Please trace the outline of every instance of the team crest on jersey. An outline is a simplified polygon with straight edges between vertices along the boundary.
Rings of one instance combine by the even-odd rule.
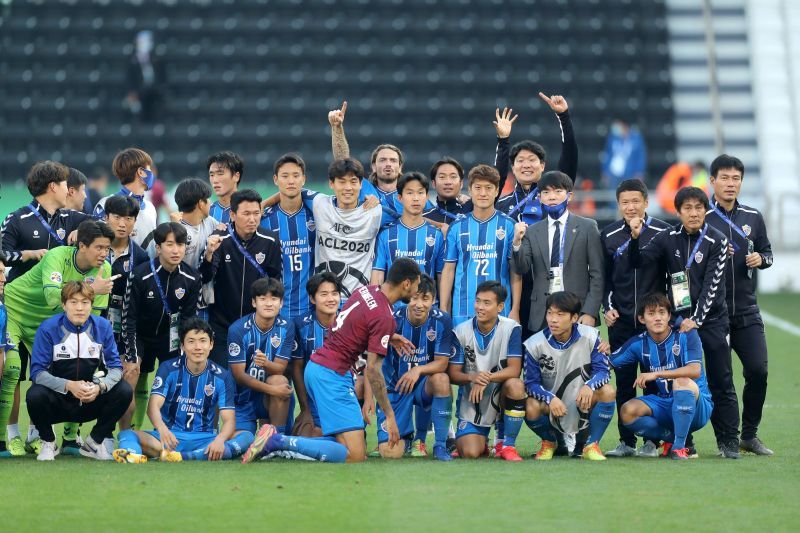
[[[60,228],[56,230],[56,233],[59,238],[63,240],[66,234],[66,231],[62,228]]]
[[[157,376],[153,381],[152,386],[153,389],[157,389],[161,387],[163,383],[163,381],[161,377]]]
[[[476,361],[476,354],[475,356],[474,348],[470,346],[466,346],[465,348],[464,346],[464,352],[465,360],[471,363],[475,363]]]
[[[265,259],[265,254],[262,252],[260,252],[255,255],[255,257],[256,261],[260,264],[262,264]]]
[[[386,335],[381,338],[381,344],[383,348],[388,348],[389,340],[390,336],[388,335]]]
[[[213,395],[215,388],[213,384],[209,383],[204,388],[204,392],[207,396],[211,397]]]
[[[435,243],[435,238],[431,235],[430,235],[426,237],[426,243],[428,247],[433,247]]]
[[[315,221],[312,219],[306,221],[306,224],[308,231],[315,231],[316,228]]]
[[[176,298],[181,299],[182,299],[185,294],[185,289],[183,288],[178,288],[174,291]]]
[[[130,237],[134,237],[137,236],[138,230],[134,228],[135,229],[131,232]]]
[[[746,224],[742,226],[742,229],[745,234],[745,235],[749,236],[751,234],[752,228],[748,225]]]
[[[698,251],[697,253],[696,251],[694,258],[697,263],[701,263],[703,259],[704,256],[703,256],[702,252]]]
[[[236,343],[229,343],[228,351],[230,356],[238,356],[240,353],[240,346]]]
[[[677,248],[674,253],[674,256],[678,258],[680,258],[680,252]]]
[[[459,430],[463,430],[467,428],[467,421],[465,420],[459,420],[458,427]]]
[[[84,278],[86,282],[91,284],[92,283],[95,281],[95,277],[93,276],[88,276]]]
[[[436,340],[437,336],[436,330],[432,327],[428,329],[426,333],[426,338],[427,336],[428,340],[432,342]]]
[[[127,260],[123,262],[123,269],[127,271],[129,268],[129,264],[131,263]]]
[[[505,228],[498,228],[496,232],[496,235],[497,239],[502,240],[504,240],[506,233],[504,229]]]
[[[270,341],[271,345],[275,348],[279,347],[281,343],[281,341],[280,337],[276,334],[275,334],[271,337]]]
[[[679,356],[680,352],[680,345],[676,343],[677,344],[674,344],[672,348],[672,352],[674,356]]]
[[[59,272],[55,271],[50,274],[50,281],[54,282],[59,284],[62,283],[62,274]]]
[[[94,357],[96,350],[95,346],[89,346],[88,351],[88,353],[90,357]]]

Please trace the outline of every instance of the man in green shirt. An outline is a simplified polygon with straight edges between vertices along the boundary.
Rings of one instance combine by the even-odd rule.
[[[78,226],[77,246],[61,246],[48,251],[39,263],[22,276],[9,283],[5,291],[5,303],[8,315],[8,335],[15,348],[8,350],[0,384],[0,457],[25,455],[26,450],[17,426],[18,412],[12,412],[15,395],[19,395],[19,382],[23,366],[18,349],[23,342],[31,351],[36,330],[44,320],[62,311],[61,302],[61,289],[63,284],[69,281],[88,281],[97,294],[93,306],[93,313],[99,315],[108,305],[109,294],[113,286],[111,266],[106,260],[114,233],[105,223],[87,219]],[[77,449],[76,436],[76,426],[65,428],[65,441],[61,447],[64,451],[71,446]],[[14,429],[12,434],[6,435],[9,421]],[[27,444],[31,452],[35,452],[35,444],[31,442]]]

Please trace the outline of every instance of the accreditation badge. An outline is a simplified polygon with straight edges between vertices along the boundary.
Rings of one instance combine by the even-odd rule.
[[[549,293],[552,294],[556,292],[560,292],[565,290],[563,280],[563,269],[562,265],[557,267],[551,267],[549,274]]]
[[[170,316],[169,339],[169,348],[170,352],[179,350],[180,346],[180,340],[178,328],[179,320],[180,313],[171,313]]]
[[[680,311],[688,309],[691,307],[691,300],[688,275],[684,270],[670,275],[671,290],[675,311]]]
[[[121,315],[122,297],[118,295],[112,295],[108,310],[108,319],[112,325],[113,331],[116,335],[121,333]]]

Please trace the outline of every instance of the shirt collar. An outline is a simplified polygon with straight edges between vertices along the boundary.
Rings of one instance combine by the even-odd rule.
[[[144,209],[145,205],[144,195],[138,195],[134,193],[124,186],[122,186],[119,193],[123,195],[131,197],[136,199],[139,201],[140,209]]]
[[[566,224],[567,219],[569,215],[569,211],[568,209],[564,211],[564,213],[557,220],[561,224],[561,228],[564,228]],[[548,216],[547,218],[548,222],[548,228],[553,227],[556,220],[553,220],[552,218]]]

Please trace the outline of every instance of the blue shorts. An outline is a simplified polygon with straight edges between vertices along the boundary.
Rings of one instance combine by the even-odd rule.
[[[388,396],[394,412],[399,431],[400,437],[405,437],[414,433],[413,407],[424,408],[426,411],[430,410],[433,398],[425,392],[425,385],[429,376],[421,376],[410,394],[402,394],[395,392],[389,392]],[[379,405],[376,410],[378,427],[377,434],[379,443],[388,442],[389,438],[388,434],[385,430],[385,423],[386,417]]]
[[[666,398],[656,395],[645,395],[636,398],[646,404],[652,411],[652,415],[657,421],[660,426],[674,431],[674,425],[672,413],[673,397]],[[698,398],[695,407],[695,413],[690,428],[690,432],[696,431],[705,426],[708,422],[712,413],[713,407],[713,403],[710,397],[701,394]]]
[[[191,432],[173,431],[172,433],[178,441],[176,451],[181,452],[190,452],[199,449],[205,449],[218,435],[212,432]],[[160,434],[157,430],[145,431],[161,442]]]
[[[254,394],[255,397],[249,402],[245,404],[236,406],[235,414],[236,416],[236,431],[244,430],[249,431],[255,434],[257,430],[258,421],[262,420],[266,422],[271,423],[268,410],[264,407],[263,394]],[[290,398],[289,408],[287,417],[286,426],[291,429],[294,419],[295,398],[294,393]]]
[[[358,400],[355,392],[353,375],[349,372],[342,375],[313,361],[309,361],[305,368],[304,374],[309,406],[315,425],[321,428],[324,436],[333,436],[347,431],[364,430],[364,424]]]
[[[488,439],[491,428],[491,426],[478,426],[459,418],[456,433],[456,439],[468,435],[474,435],[472,434],[480,435]]]

